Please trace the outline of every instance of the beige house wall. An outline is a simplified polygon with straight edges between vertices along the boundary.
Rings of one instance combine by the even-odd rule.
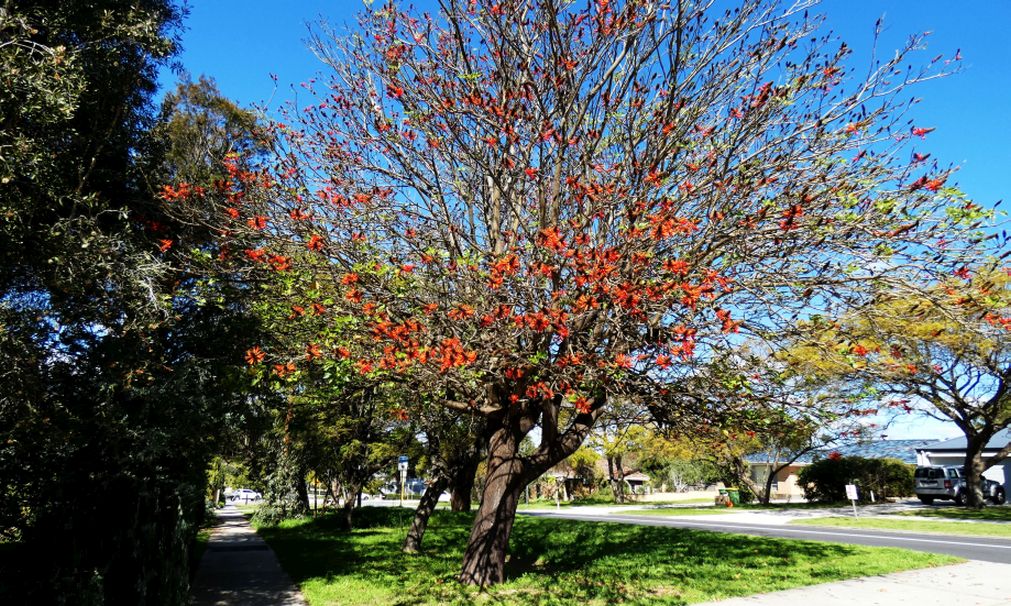
[[[776,473],[776,482],[773,486],[772,499],[791,499],[803,498],[804,494],[803,488],[800,484],[798,475],[803,465],[790,465]],[[760,486],[764,486],[769,471],[772,466],[770,464],[752,463],[750,469],[752,479]]]

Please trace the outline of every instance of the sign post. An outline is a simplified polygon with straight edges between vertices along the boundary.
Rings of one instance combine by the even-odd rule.
[[[846,484],[845,487],[847,499],[851,500],[851,502],[853,509],[853,513],[854,517],[858,517],[857,515],[856,502],[858,498],[858,493],[856,485],[852,484]]]
[[[405,495],[406,483],[408,467],[408,458],[405,454],[398,457],[398,468],[400,483],[400,505],[402,508]]]

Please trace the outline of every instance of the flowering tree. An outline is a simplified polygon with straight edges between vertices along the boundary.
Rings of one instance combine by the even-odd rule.
[[[1006,271],[989,264],[959,267],[954,275],[925,289],[914,284],[896,286],[878,293],[873,302],[836,318],[802,324],[804,335],[781,357],[792,365],[792,371],[828,385],[833,391],[859,393],[887,401],[887,407],[899,412],[919,412],[940,420],[953,422],[966,438],[965,464],[968,491],[965,496],[971,507],[985,506],[980,481],[982,473],[1011,454],[1011,441],[992,456],[984,459],[982,453],[995,434],[1011,425],[1011,338],[1011,279]]]
[[[861,299],[860,284],[883,279],[895,268],[912,264],[920,245],[951,225],[944,210],[949,172],[901,150],[930,131],[902,121],[904,87],[944,70],[939,59],[919,72],[901,68],[917,39],[858,79],[842,65],[849,49],[829,36],[814,38],[819,22],[805,15],[806,2],[785,9],[757,0],[715,16],[707,2],[502,0],[443,0],[440,16],[409,14],[393,4],[363,13],[359,32],[345,35],[323,28],[312,45],[331,71],[324,81],[305,84],[313,98],[276,127],[286,146],[274,178],[238,175],[222,214],[229,238],[252,230],[264,241],[261,247],[229,250],[230,259],[284,275],[290,307],[326,320],[326,332],[296,350],[258,350],[250,362],[284,365],[331,358],[344,360],[364,376],[404,382],[438,396],[439,405],[483,418],[489,428],[487,479],[462,566],[461,581],[482,586],[503,580],[506,548],[522,488],[577,449],[611,401],[638,400],[668,418],[679,415],[662,407],[693,406],[706,400],[668,397],[697,361],[714,357],[746,336],[772,340],[798,317]],[[520,441],[537,426],[542,440],[533,454],[520,454]]]

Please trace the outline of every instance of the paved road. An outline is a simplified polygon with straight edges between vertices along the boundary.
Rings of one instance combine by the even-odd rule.
[[[542,511],[529,511],[522,514],[545,517],[658,526],[664,526],[772,537],[822,541],[885,547],[896,547],[952,555],[968,559],[1007,564],[1011,563],[1011,540],[980,537],[967,537],[945,536],[876,530],[845,529],[826,527],[749,524],[731,521],[703,521],[681,518],[641,515],[600,514],[565,511],[552,512]]]

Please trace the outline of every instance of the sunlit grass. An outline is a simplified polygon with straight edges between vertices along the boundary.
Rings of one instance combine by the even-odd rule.
[[[914,532],[971,536],[1000,537],[1011,537],[1011,525],[985,522],[949,521],[883,518],[879,517],[863,518],[831,517],[795,520],[791,524],[842,527],[864,529],[882,529]]]
[[[942,518],[968,520],[1011,522],[1011,506],[994,506],[977,510],[972,508],[964,507],[939,507],[923,508],[899,513],[898,515],[909,516]]]
[[[405,555],[399,550],[413,511],[389,508],[365,508],[358,513],[355,531],[345,531],[336,515],[286,521],[275,527],[260,527],[259,532],[275,550],[288,574],[300,585],[311,606],[385,604],[603,605],[608,604],[681,604],[782,589],[861,576],[956,562],[953,557],[899,550],[704,532],[681,529],[539,518],[522,516],[516,520],[507,570],[509,581],[483,592],[461,585],[455,581],[473,515],[438,511],[433,516],[421,555]]]

